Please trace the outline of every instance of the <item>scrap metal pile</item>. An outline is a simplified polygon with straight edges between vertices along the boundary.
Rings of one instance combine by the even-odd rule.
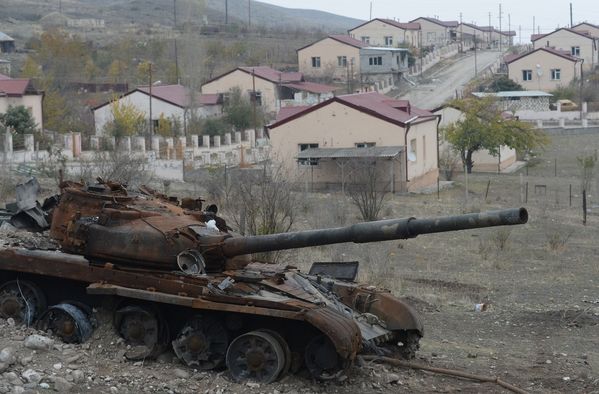
[[[251,253],[264,252],[346,242],[360,243],[412,238],[419,234],[526,223],[527,210],[513,209],[432,219],[407,218],[361,223],[346,227],[244,237],[233,234],[213,204],[204,210],[202,199],[175,199],[143,187],[134,192],[119,184],[102,181],[94,185],[65,182],[57,199],[58,203],[46,216],[51,219],[50,237],[60,245],[60,250],[32,250],[16,246],[0,247],[0,317],[10,317],[27,324],[36,323],[68,342],[81,342],[90,336],[95,324],[91,307],[108,301],[113,309],[115,331],[132,347],[126,356],[131,359],[154,358],[170,346],[184,364],[203,370],[227,367],[232,378],[238,381],[272,382],[287,373],[306,368],[315,378],[324,379],[335,377],[352,363],[359,352],[413,358],[424,330],[418,313],[405,301],[382,289],[354,283],[358,263],[316,263],[307,274],[293,267],[282,268],[253,261]]]

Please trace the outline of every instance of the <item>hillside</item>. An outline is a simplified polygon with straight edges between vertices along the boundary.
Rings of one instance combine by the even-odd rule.
[[[221,0],[133,0],[129,1],[117,0],[61,0],[59,9],[59,1],[27,0],[3,0],[0,16],[0,31],[13,35],[18,39],[25,39],[44,28],[51,26],[66,24],[65,20],[90,19],[101,19],[105,21],[105,29],[96,29],[95,33],[113,34],[134,29],[170,30],[174,25],[173,6],[176,2],[177,18],[177,25],[190,24],[195,26],[210,25],[223,25],[225,21],[225,2]],[[252,0],[251,7],[251,25],[255,28],[270,28],[301,29],[309,31],[320,30],[327,32],[344,32],[362,21],[315,10],[289,9]],[[248,2],[244,0],[228,0],[228,23],[246,27],[248,22]]]

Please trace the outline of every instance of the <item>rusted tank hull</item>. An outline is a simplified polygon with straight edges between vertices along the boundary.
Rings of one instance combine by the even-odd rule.
[[[28,274],[38,276],[42,279],[48,277],[75,281],[86,287],[87,293],[93,295],[111,295],[151,302],[181,306],[189,309],[190,315],[195,311],[212,311],[259,316],[294,321],[304,321],[328,337],[334,345],[339,355],[347,362],[351,363],[361,348],[361,340],[360,331],[353,319],[327,307],[291,298],[281,301],[261,299],[248,293],[246,298],[237,296],[215,295],[208,290],[208,283],[217,284],[227,276],[197,277],[187,277],[166,272],[142,270],[122,270],[109,263],[98,265],[92,264],[81,256],[52,251],[34,251],[14,248],[0,250],[0,276],[10,274]]]

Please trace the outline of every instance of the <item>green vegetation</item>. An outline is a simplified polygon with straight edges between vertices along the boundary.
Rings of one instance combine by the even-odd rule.
[[[472,98],[453,101],[449,104],[463,112],[463,118],[445,128],[445,138],[451,143],[454,150],[459,153],[463,164],[466,168],[468,173],[471,173],[473,165],[472,155],[477,151],[486,149],[493,155],[497,155],[501,146],[506,146],[521,151],[525,151],[546,145],[549,141],[544,133],[528,123],[520,121],[514,118],[506,119],[502,116],[502,110],[496,105],[493,96],[481,99]]]
[[[106,124],[105,128],[108,134],[118,138],[129,136],[136,134],[145,129],[146,119],[144,113],[136,108],[133,104],[129,104],[115,99],[111,104],[111,112],[114,120]]]
[[[14,133],[19,135],[28,134],[34,134],[37,130],[37,126],[32,116],[26,108],[22,106],[10,106],[4,114],[0,114],[0,129],[5,129],[0,131],[4,131],[7,129],[11,129]]]

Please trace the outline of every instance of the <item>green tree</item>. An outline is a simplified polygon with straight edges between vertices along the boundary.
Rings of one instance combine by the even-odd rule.
[[[225,114],[225,119],[234,129],[239,131],[254,127],[262,127],[264,117],[260,106],[256,103],[255,108],[256,113],[254,117],[254,104],[249,99],[242,96],[240,88],[232,88],[229,92],[223,111]]]
[[[493,78],[493,79],[486,90],[492,92],[509,91],[522,91],[525,89],[521,85],[504,75]]]
[[[472,98],[451,101],[451,105],[462,112],[462,118],[444,129],[445,137],[455,151],[459,153],[463,164],[470,174],[473,166],[472,155],[477,151],[485,149],[494,156],[498,154],[501,146],[507,146],[518,151],[525,151],[535,148],[545,146],[549,141],[546,135],[529,123],[523,122],[515,118],[506,119],[502,115],[502,110],[497,106],[494,97],[487,97],[482,99]]]
[[[144,125],[146,121],[145,114],[139,110],[132,104],[125,102],[121,102],[118,100],[114,100],[111,104],[111,112],[114,120],[105,126],[107,132],[111,135],[117,138],[134,135],[144,129]]]
[[[61,132],[65,132],[68,131],[68,125],[65,121],[65,118],[68,112],[66,101],[64,97],[56,89],[50,88],[44,92],[43,109],[44,127],[49,130]]]
[[[28,110],[24,106],[20,105],[21,106],[10,106],[4,114],[0,114],[0,121],[4,126],[4,127],[12,129],[17,134],[23,135],[24,134],[34,134],[37,130],[37,124]]]
[[[223,135],[226,133],[231,131],[231,127],[224,119],[220,118],[207,118],[203,121],[202,130],[202,134],[205,135],[215,136],[216,135]]]
[[[155,131],[156,131],[156,133],[164,137],[173,137],[173,128],[171,123],[171,119],[166,118],[162,112],[158,120],[158,126]]]

